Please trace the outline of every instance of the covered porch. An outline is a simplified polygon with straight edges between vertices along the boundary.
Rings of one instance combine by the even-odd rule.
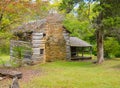
[[[70,41],[71,51],[71,60],[87,60],[92,59],[92,45],[91,45],[85,41],[82,40],[76,37],[70,37]]]

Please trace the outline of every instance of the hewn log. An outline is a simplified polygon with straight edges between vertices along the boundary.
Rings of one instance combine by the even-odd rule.
[[[13,71],[4,69],[0,69],[0,75],[3,76],[7,76],[11,78],[12,78],[16,77],[20,79],[21,77],[22,79],[22,73],[17,71]]]
[[[33,36],[32,39],[35,40],[39,40],[43,38],[43,36]]]
[[[43,55],[41,55],[41,56],[36,54],[31,57],[34,59],[43,59]]]
[[[40,48],[33,48],[33,52],[35,53],[39,53],[40,55]]]
[[[45,44],[33,44],[33,48],[35,48],[42,47],[40,48],[45,47]]]
[[[11,42],[12,44],[17,43],[19,43],[30,44],[30,42],[20,41],[15,40],[11,40]]]
[[[31,35],[36,36],[43,36],[43,33],[34,33]]]
[[[46,42],[43,40],[32,40],[32,43],[35,44],[44,44]]]

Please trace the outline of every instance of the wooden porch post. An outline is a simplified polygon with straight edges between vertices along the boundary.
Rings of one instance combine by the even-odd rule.
[[[76,52],[78,57],[79,56],[78,53],[78,47],[76,47]]]
[[[84,47],[82,47],[82,57],[84,57]]]
[[[90,57],[92,57],[92,47],[90,47]]]

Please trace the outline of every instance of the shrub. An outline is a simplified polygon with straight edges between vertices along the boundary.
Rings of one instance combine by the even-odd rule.
[[[26,51],[27,50],[31,51],[31,48],[30,48],[23,46],[15,46],[13,49],[13,57],[15,58],[13,62],[17,62],[15,63],[19,66],[17,67],[21,67],[22,65],[22,61],[25,55]]]
[[[5,63],[1,57],[0,59],[0,64],[1,66],[5,66]]]
[[[9,31],[0,31],[0,54],[4,54],[8,55],[10,51],[10,42],[9,42],[12,37],[13,37],[12,33]]]
[[[0,54],[7,54],[8,55],[10,51],[10,46],[9,41],[5,40],[1,40],[0,43],[1,41],[0,46]]]
[[[107,40],[104,41],[104,54],[106,58],[113,58],[117,55],[120,54],[119,49],[120,51],[120,46],[118,41],[114,38],[113,37],[109,37],[105,39]]]

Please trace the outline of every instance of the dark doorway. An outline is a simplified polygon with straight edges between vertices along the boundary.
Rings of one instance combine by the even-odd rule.
[[[71,47],[71,55],[72,57],[77,56],[77,48],[75,47]]]

